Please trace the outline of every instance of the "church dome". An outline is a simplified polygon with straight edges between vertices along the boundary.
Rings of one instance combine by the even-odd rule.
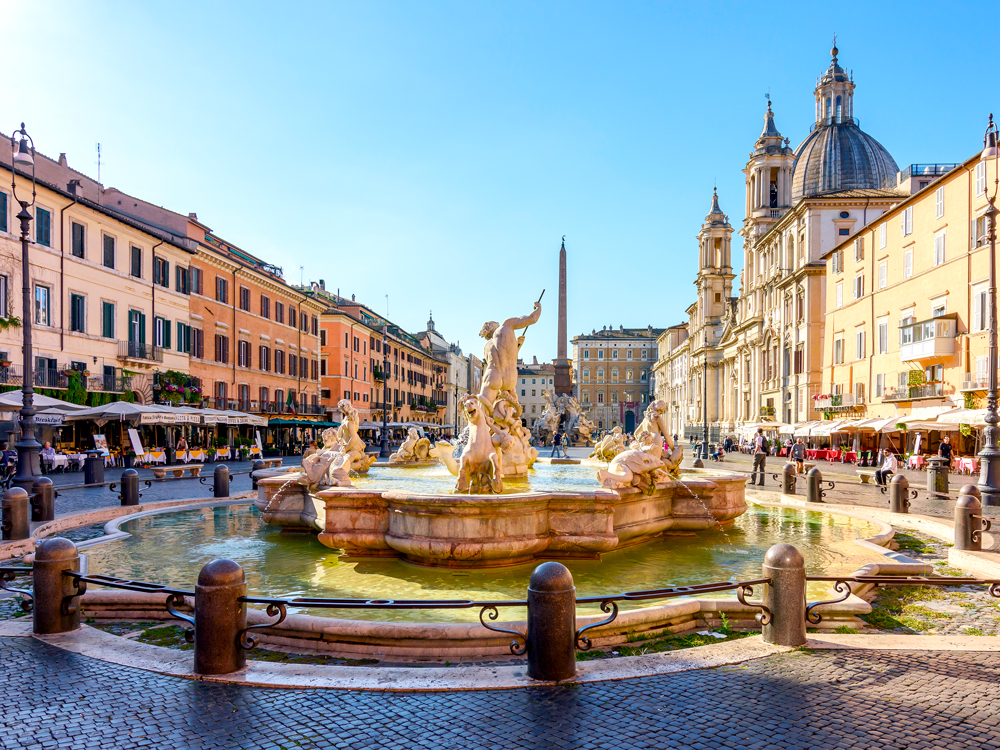
[[[816,89],[816,121],[810,134],[796,149],[792,180],[792,201],[836,191],[888,188],[895,185],[898,167],[894,159],[880,143],[862,130],[853,115],[853,102],[854,82],[839,65],[837,58],[838,49],[833,46],[831,65],[818,82]]]

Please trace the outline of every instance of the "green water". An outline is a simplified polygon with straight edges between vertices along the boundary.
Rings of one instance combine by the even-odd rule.
[[[219,556],[235,560],[244,567],[251,595],[288,598],[298,596],[379,599],[467,599],[482,600],[523,599],[532,565],[500,570],[464,571],[418,567],[397,560],[345,562],[309,534],[280,534],[278,529],[262,524],[253,505],[231,505],[146,516],[120,525],[131,537],[86,548],[91,572],[155,582],[192,590],[200,567]],[[875,534],[878,528],[867,522],[822,513],[753,506],[724,532],[715,529],[695,536],[675,536],[608,554],[600,561],[569,561],[579,597],[722,580],[750,580],[760,576],[763,556],[772,544],[789,541],[802,551],[812,574],[845,574],[876,558],[850,541]],[[467,610],[410,610],[401,612],[353,610],[309,610],[311,614],[358,619],[413,621],[475,621],[478,612]],[[654,606],[660,602],[652,601],[640,606]]]

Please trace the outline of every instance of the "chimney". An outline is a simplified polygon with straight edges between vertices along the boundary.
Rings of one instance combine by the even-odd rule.
[[[198,217],[196,212],[191,212],[188,214],[188,218],[197,221]]]
[[[325,291],[325,282],[322,278],[319,281],[319,288],[324,291]]]
[[[64,168],[68,168],[68,164],[67,159],[65,152],[61,152],[58,158],[58,162],[59,166]]]
[[[67,189],[75,198],[79,198],[83,197],[82,192],[82,187],[80,179],[73,179],[68,182]]]

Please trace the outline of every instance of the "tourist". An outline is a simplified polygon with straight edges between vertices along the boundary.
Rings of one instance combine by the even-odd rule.
[[[40,457],[43,467],[43,471],[47,470],[51,472],[53,459],[56,455],[56,452],[49,442],[45,442],[43,447],[40,452]]]
[[[16,450],[10,450],[8,444],[5,440],[2,444],[2,455],[0,455],[0,462],[4,466],[9,466],[16,462],[17,456]]]
[[[175,452],[178,453],[186,453],[189,449],[188,443],[185,438],[186,437],[181,436],[176,445]]]
[[[562,440],[562,435],[557,431],[553,434],[552,445],[552,451],[549,457],[554,457],[558,458],[561,450]]]
[[[790,456],[796,465],[796,474],[802,474],[804,469],[805,446],[801,437],[799,437],[791,447]]]
[[[791,450],[793,446],[793,442],[791,437],[786,439],[784,447],[785,450],[784,453],[785,456],[791,456]]]
[[[950,442],[950,436],[946,435],[943,439],[939,446],[938,455],[945,459],[947,463],[945,464],[950,470],[952,455],[952,446]]]
[[[764,476],[766,457],[768,453],[768,448],[767,439],[764,437],[762,428],[758,428],[757,434],[754,439],[754,452],[753,465],[750,484],[756,484],[759,486],[764,486]],[[758,473],[760,478],[758,483],[756,480]]]
[[[890,450],[882,450],[882,459],[879,467],[875,473],[876,481],[878,485],[885,486],[888,481],[888,477],[896,472],[897,468],[897,461],[895,456]]]

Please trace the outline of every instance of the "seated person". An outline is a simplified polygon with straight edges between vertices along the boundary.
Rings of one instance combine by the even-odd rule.
[[[724,448],[720,443],[716,448],[712,456],[716,461],[720,461],[724,460]]]
[[[897,461],[895,456],[890,450],[881,450],[882,458],[880,465],[875,474],[877,484],[884,486],[887,484],[889,477],[897,471]]]
[[[56,452],[49,442],[45,442],[39,454],[43,464],[52,467],[52,461],[56,454]]]
[[[187,452],[189,449],[188,443],[184,437],[181,437],[178,441],[175,448],[175,453],[180,453]]]

